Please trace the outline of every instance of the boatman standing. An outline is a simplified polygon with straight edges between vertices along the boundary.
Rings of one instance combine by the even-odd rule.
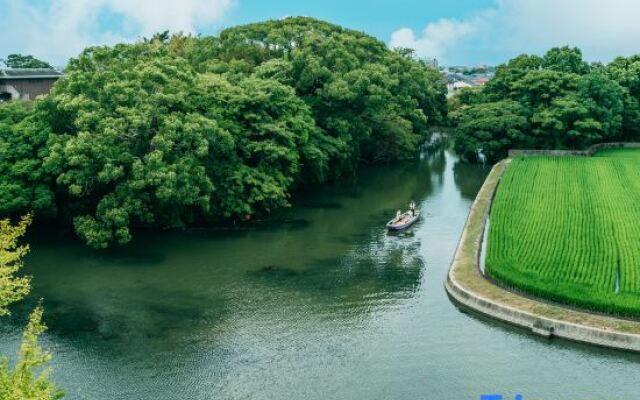
[[[415,208],[416,206],[414,201],[411,201],[409,207],[413,217],[414,215],[415,217]]]

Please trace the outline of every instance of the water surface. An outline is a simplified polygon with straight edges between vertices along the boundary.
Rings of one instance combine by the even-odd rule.
[[[139,235],[130,247],[104,253],[91,251],[76,242],[42,231],[31,234],[32,250],[25,269],[35,277],[33,295],[0,325],[0,352],[16,352],[23,317],[37,299],[43,297],[49,329],[42,342],[54,352],[54,378],[67,390],[67,399],[319,399],[478,399],[481,393],[525,394],[525,399],[637,399],[640,392],[640,356],[532,337],[526,332],[459,312],[449,301],[442,286],[471,202],[489,170],[462,163],[444,149],[427,153],[419,162],[369,170],[357,177],[295,198],[294,207],[268,221],[248,228]],[[426,218],[404,235],[388,236],[383,224],[413,198],[426,212]]]

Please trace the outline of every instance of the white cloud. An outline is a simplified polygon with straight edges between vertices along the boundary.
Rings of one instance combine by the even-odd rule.
[[[76,55],[86,46],[99,44],[111,44],[121,41],[128,41],[163,30],[194,32],[197,28],[220,23],[228,10],[232,5],[233,0],[53,0],[39,4],[30,4],[23,0],[0,0],[3,17],[3,23],[0,29],[0,48],[4,54],[14,52],[31,54],[56,64],[64,64],[68,58]],[[102,18],[105,14],[109,14],[122,22],[122,29],[113,30],[108,26],[101,26]]]
[[[428,57],[435,57],[442,61],[446,59],[447,50],[451,48],[459,41],[473,34],[477,29],[480,22],[480,17],[472,21],[459,21],[451,19],[442,19],[436,22],[428,24],[424,29],[421,37],[416,37],[415,33],[410,28],[402,28],[396,31],[392,35],[390,45],[392,47],[402,47],[414,49],[418,55]]]
[[[404,46],[414,48],[421,56],[434,56],[447,63],[464,63],[471,59],[482,62],[484,58],[500,57],[503,61],[523,52],[541,53],[554,46],[568,45],[581,47],[587,59],[607,61],[618,55],[640,54],[640,45],[637,40],[640,35],[640,0],[518,0],[496,0],[494,6],[463,20],[445,19],[428,24],[418,38],[410,29],[402,28],[393,33],[390,42],[390,46]]]
[[[231,0],[139,0],[135,1],[127,0],[102,0],[106,7],[117,13],[121,14],[141,26],[141,31],[146,34],[164,30],[194,32],[197,27],[205,24],[219,22],[231,5]]]
[[[496,29],[503,27],[501,44],[509,49],[523,48],[532,51],[543,51],[550,47],[567,44],[580,47],[588,59],[607,61],[616,56],[640,53],[640,45],[637,40],[640,35],[640,0],[561,0],[502,0],[497,3],[499,17],[496,21]]]

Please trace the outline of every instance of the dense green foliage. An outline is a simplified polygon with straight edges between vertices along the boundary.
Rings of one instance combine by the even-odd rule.
[[[7,357],[0,357],[0,399],[7,400],[50,400],[62,398],[62,392],[50,381],[50,370],[46,367],[51,357],[49,353],[43,351],[38,344],[38,336],[44,332],[45,328],[42,322],[42,308],[38,307],[32,313],[24,333],[22,342],[18,356],[13,365]],[[4,316],[9,313],[8,307],[26,296],[30,289],[30,278],[17,275],[22,266],[22,259],[28,251],[28,246],[19,245],[18,241],[24,234],[31,218],[23,218],[19,224],[13,225],[7,220],[0,220],[0,315]]]
[[[23,267],[22,259],[28,251],[28,246],[23,245],[19,245],[18,241],[25,233],[30,222],[30,218],[23,218],[20,223],[15,226],[11,224],[9,220],[0,220],[0,316],[4,316],[9,314],[9,306],[25,297],[29,293],[30,287],[30,278],[23,276],[17,276],[18,271]]]
[[[25,69],[54,69],[49,63],[38,59],[30,55],[10,54],[6,60],[2,60],[8,68]]]
[[[414,158],[420,145],[428,138],[428,124],[440,122],[446,114],[445,87],[439,72],[413,59],[411,52],[404,50],[393,51],[371,36],[308,18],[292,18],[231,28],[214,37],[169,36],[166,32],[134,44],[89,48],[72,61],[50,95],[32,105],[0,105],[0,214],[13,215],[32,210],[39,216],[57,216],[62,222],[72,222],[77,233],[90,245],[99,248],[130,241],[134,226],[177,227],[196,223],[229,220],[263,214],[288,204],[290,191],[353,172],[358,164]]]
[[[637,222],[640,217],[640,150],[615,150],[593,158],[569,157],[535,157],[514,159],[503,176],[492,207],[486,262],[487,273],[499,281],[528,293],[550,299],[599,311],[629,315],[640,315],[640,249],[636,240],[640,235],[640,226]]]
[[[309,106],[326,143],[321,147],[333,161],[351,166],[359,161],[383,161],[413,157],[417,145],[425,139],[427,121],[439,122],[446,112],[445,89],[440,72],[413,60],[408,50],[390,51],[383,42],[366,35],[307,18],[294,18],[237,27],[221,32],[218,47],[204,42],[204,47],[215,52],[210,58],[221,60],[204,66],[211,68],[226,70],[231,66],[253,70],[262,77],[273,77],[290,84]],[[341,173],[337,167],[335,173]]]
[[[451,104],[456,108],[452,113],[456,127],[455,149],[467,159],[476,160],[481,153],[490,161],[495,161],[506,156],[509,149],[519,148],[536,149],[583,149],[596,143],[625,140],[629,141],[640,140],[640,89],[639,83],[640,60],[638,56],[617,59],[606,66],[599,64],[590,65],[585,62],[579,49],[565,47],[552,49],[543,56],[521,55],[498,67],[495,76],[480,90],[463,90]]]
[[[49,134],[49,128],[34,113],[33,104],[24,102],[10,102],[0,104],[0,204],[3,215],[17,215],[27,211],[50,214],[54,209],[53,194],[50,183],[52,179],[44,171],[42,164],[47,152],[46,145]]]
[[[46,329],[42,322],[42,308],[38,307],[32,313],[24,333],[18,356],[14,366],[10,367],[9,359],[5,357],[0,357],[0,398],[7,400],[52,400],[61,399],[64,394],[51,380],[51,371],[47,366],[51,358],[50,353],[42,350],[38,344],[38,338]]]

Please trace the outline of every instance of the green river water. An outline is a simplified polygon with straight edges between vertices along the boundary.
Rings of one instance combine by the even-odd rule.
[[[35,278],[32,296],[0,323],[0,353],[15,353],[26,313],[42,297],[49,329],[42,344],[53,352],[54,379],[66,390],[68,399],[230,399],[415,399],[472,400],[489,393],[504,393],[506,400],[521,392],[525,399],[611,400],[640,398],[640,356],[534,337],[524,331],[459,312],[448,299],[442,286],[469,208],[488,170],[479,166],[463,164],[446,150],[435,150],[414,163],[366,170],[354,180],[319,188],[314,192],[295,197],[294,206],[266,222],[243,229],[142,234],[128,247],[107,253],[90,251],[70,238],[58,237],[41,228],[29,236],[32,247],[25,270]],[[397,237],[386,234],[383,224],[413,198],[427,214],[411,231]]]

